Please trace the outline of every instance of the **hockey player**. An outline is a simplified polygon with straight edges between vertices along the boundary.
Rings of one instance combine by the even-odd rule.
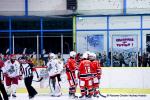
[[[54,53],[50,53],[49,58],[49,60],[47,64],[47,69],[50,77],[50,81],[49,81],[51,92],[51,96],[61,96],[62,95],[61,91],[60,82],[61,80],[60,75],[63,69],[63,66],[60,66],[60,65],[57,59],[56,60],[56,55]]]
[[[80,83],[79,81],[80,85],[81,95],[79,98],[83,98],[87,96],[85,95],[88,95],[88,98],[91,98],[93,94],[92,81],[92,76],[93,76],[91,72],[92,69],[93,71],[92,67],[93,68],[91,61],[86,58],[88,58],[88,54],[86,53],[84,53],[82,58],[84,59],[80,62],[79,68],[78,72],[79,70],[79,77]],[[85,91],[87,90],[88,92]],[[85,93],[89,93],[87,94]]]
[[[61,70],[63,70],[64,62],[63,58],[62,58],[60,53],[58,53],[56,57],[56,61],[57,60],[59,65],[61,68]],[[61,74],[61,73],[60,72],[60,74]]]
[[[70,58],[67,60],[66,65],[65,64],[67,78],[70,86],[69,87],[69,96],[75,98],[77,98],[77,96],[75,96],[76,89],[77,85],[77,78],[75,72],[77,68],[76,61],[75,62],[76,52],[75,51],[71,51],[70,54]]]
[[[1,60],[1,56],[0,58],[0,100],[4,100],[8,100],[8,96],[5,89],[3,81],[4,81],[4,78],[2,68],[4,66],[4,62]],[[1,94],[2,92],[3,98],[4,99],[2,99]]]
[[[93,67],[92,74],[93,72],[93,85],[94,93],[94,97],[99,97],[100,92],[99,89],[99,83],[101,76],[101,68],[100,64],[98,60],[96,60],[96,54],[94,53],[90,53],[89,58],[92,63]]]
[[[33,71],[35,71],[35,69],[33,67],[33,63],[29,60],[27,60],[29,59],[25,56],[21,58],[20,61],[21,66],[21,70],[24,80],[25,85],[29,95],[29,99],[33,98],[37,93],[37,91],[30,85],[32,85],[33,75]],[[37,73],[36,71],[37,77],[38,79],[39,77]]]
[[[16,97],[16,90],[18,83],[18,81],[20,77],[20,65],[18,61],[16,59],[16,55],[12,55],[14,54],[10,55],[10,60],[7,60],[4,64],[3,71],[5,75],[6,81],[7,91],[9,98],[11,95],[11,93],[13,97]]]

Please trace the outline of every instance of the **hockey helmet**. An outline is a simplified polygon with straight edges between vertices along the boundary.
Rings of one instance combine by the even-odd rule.
[[[16,59],[16,55],[15,54],[11,54],[10,57],[10,59],[15,60]]]
[[[50,59],[55,59],[56,57],[57,56],[53,53],[50,53],[49,56]]]
[[[88,59],[88,54],[87,53],[83,53],[82,59],[83,58],[84,59]]]
[[[76,54],[76,52],[75,51],[71,51],[70,53],[70,57],[71,57],[75,58]]]
[[[92,52],[89,54],[89,59],[94,60],[96,59],[96,54]]]
[[[19,61],[21,63],[26,63],[27,59],[27,58],[28,57],[24,56],[20,58]]]

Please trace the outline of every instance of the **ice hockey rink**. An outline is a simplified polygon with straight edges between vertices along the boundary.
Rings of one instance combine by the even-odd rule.
[[[135,95],[131,94],[103,94],[106,95],[106,98],[102,97],[96,98],[87,99],[90,100],[150,100],[150,95],[148,94],[149,95],[145,94],[140,95],[142,94],[133,94]],[[45,94],[41,95],[38,95],[34,98],[31,100],[74,100],[70,98],[69,98],[67,94],[63,94],[62,96],[58,97],[52,97],[48,95],[44,95]],[[11,96],[10,100],[29,100],[28,97],[29,96],[25,93],[18,93],[16,98],[12,98]],[[88,100],[86,99],[73,99],[76,100]]]
[[[107,86],[109,82],[107,82],[105,83],[106,80],[103,79],[113,79],[112,77],[111,78],[109,77],[107,78],[107,75],[108,73],[112,75],[111,76],[116,77],[117,77],[118,80],[119,78],[120,77],[114,76],[114,73],[110,73],[114,71],[111,68],[111,72],[107,72],[108,71],[107,68],[104,68],[103,71],[104,75],[103,73],[101,81],[101,86],[100,90],[102,95],[106,96],[106,98],[100,96],[99,98],[93,98],[89,100],[150,100],[150,96],[149,89],[142,89],[144,88],[138,89],[134,87],[137,85],[139,85],[138,82],[134,82],[133,87],[131,81],[132,80],[128,80],[131,82],[129,84],[127,81],[126,85],[122,85],[124,86],[129,87],[131,84],[132,88],[118,88],[118,89],[113,88],[109,88],[105,87]],[[61,86],[62,96],[58,97],[54,97],[50,96],[50,91],[51,91],[49,86],[48,79],[44,80],[40,81],[42,82],[37,82],[33,81],[32,86],[37,90],[38,94],[31,100],[72,100],[77,100],[68,97],[68,86],[69,86],[67,81],[66,76],[67,75],[63,74],[61,76],[62,81],[61,82]],[[10,97],[10,100],[29,100],[28,95],[26,89],[24,85],[24,81],[22,79],[19,83],[16,96],[18,97],[14,98]],[[120,80],[120,81],[124,81],[121,79],[128,79],[130,79],[126,77],[126,73],[125,76],[121,76],[127,69],[122,71],[119,68],[119,72],[120,70],[122,74],[120,74],[121,77]],[[79,96],[80,96],[80,90],[79,85],[77,88],[76,95]],[[130,78],[135,81],[134,75],[131,75]],[[141,75],[136,74],[136,78],[138,75],[138,81],[140,76]],[[121,85],[121,83],[116,85],[117,86]],[[83,99],[76,99],[79,100],[83,100]],[[115,68],[114,68],[115,70],[117,69]],[[134,71],[136,71],[135,68]],[[84,100],[87,100],[85,98]],[[148,75],[147,78],[148,80]],[[146,83],[148,83],[147,81]],[[129,73],[129,70],[128,71]],[[36,78],[35,79],[36,81]]]
[[[3,58],[4,62],[9,58],[9,55],[14,54],[19,58],[24,55],[30,56],[31,59],[34,64],[39,76],[43,78],[41,81],[38,80],[34,72],[34,77],[32,85],[38,93],[32,100],[76,100],[76,99],[69,98],[68,94],[69,86],[65,70],[61,74],[61,80],[60,84],[62,93],[62,96],[58,97],[54,97],[50,96],[51,91],[49,84],[49,76],[46,69],[48,58],[49,53],[61,54],[61,56],[65,65],[71,51],[76,51],[79,55],[84,53],[86,51],[90,51],[96,53],[98,59],[103,67],[102,68],[101,78],[99,82],[100,86],[100,92],[107,97],[105,98],[100,96],[99,98],[91,98],[90,100],[150,100],[150,0],[0,0],[0,58]],[[10,100],[29,100],[28,93],[24,84],[24,80],[19,80],[19,82],[16,93],[17,98],[10,97]],[[80,83],[78,78],[78,85],[76,95],[80,97]],[[77,56],[77,61],[80,62],[80,60]],[[88,100],[87,98],[82,99],[84,100]],[[5,84],[6,90],[8,89]],[[78,98],[77,100],[82,100]]]

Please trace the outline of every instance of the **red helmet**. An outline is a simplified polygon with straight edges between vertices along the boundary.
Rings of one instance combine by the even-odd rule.
[[[11,59],[15,60],[16,59],[16,55],[15,54],[11,54],[10,56],[10,60]]]
[[[0,68],[4,67],[4,63],[1,59],[0,62]]]

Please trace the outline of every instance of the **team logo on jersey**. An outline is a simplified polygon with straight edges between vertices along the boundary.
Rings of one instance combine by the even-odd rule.
[[[15,72],[15,70],[14,66],[10,66],[10,69],[7,71],[11,74]]]
[[[52,69],[52,65],[50,63],[49,66],[47,70],[50,71]]]
[[[12,62],[8,61],[8,65],[9,64]]]
[[[38,76],[45,78],[47,78],[49,75],[47,70],[43,69],[40,71],[40,75]]]
[[[86,64],[83,66],[90,67],[90,64]]]

